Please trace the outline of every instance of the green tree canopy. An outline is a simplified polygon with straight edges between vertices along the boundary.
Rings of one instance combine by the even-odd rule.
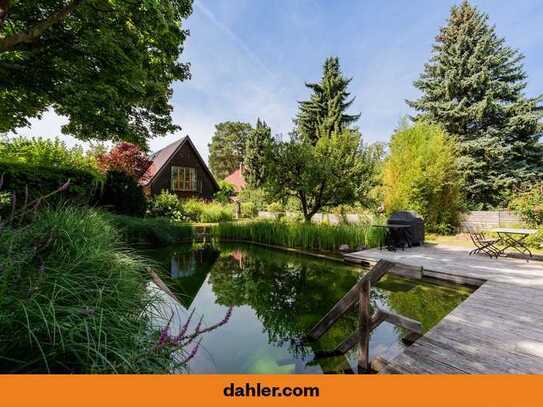
[[[127,0],[0,0],[0,132],[6,132],[29,124],[28,118],[38,117],[50,107],[70,120],[61,130],[83,140],[124,140],[145,146],[148,138],[166,134],[179,128],[172,121],[170,99],[172,81],[189,79],[189,65],[178,61],[188,31],[181,24],[192,12],[192,0],[137,1]]]
[[[256,125],[255,129],[250,132],[246,141],[244,163],[245,170],[244,177],[247,183],[250,188],[257,188],[261,186],[264,181],[266,173],[265,171],[266,163],[266,150],[271,147],[272,141],[271,129],[265,122],[258,119]]]
[[[389,213],[399,210],[414,210],[424,217],[426,225],[430,231],[445,232],[450,232],[453,226],[457,225],[463,202],[461,193],[462,185],[457,163],[457,154],[458,146],[454,139],[448,136],[439,125],[423,122],[419,122],[408,128],[402,127],[392,137],[389,147],[389,155],[385,160],[383,172],[383,182],[385,210]]]
[[[419,112],[419,116],[440,123],[448,133],[457,136],[460,143],[460,167],[466,179],[465,188],[470,206],[505,206],[507,192],[523,182],[539,179],[543,176],[543,151],[538,141],[541,134],[541,110],[538,105],[542,97],[528,98],[524,95],[527,77],[521,64],[522,56],[518,51],[507,46],[504,39],[498,37],[493,26],[489,25],[488,16],[465,1],[452,8],[447,24],[441,29],[434,46],[432,56],[415,86],[422,91],[422,97],[407,103]]]
[[[253,128],[249,123],[228,121],[220,123],[215,126],[216,130],[209,145],[209,165],[211,170],[217,179],[223,179],[237,169],[243,163],[246,145],[246,141]]]
[[[296,125],[296,131],[298,135],[314,144],[321,133],[329,137],[333,132],[340,133],[350,125],[359,119],[360,114],[350,115],[345,113],[354,100],[354,98],[349,99],[350,95],[347,88],[351,80],[344,77],[341,72],[338,58],[331,57],[326,59],[323,69],[323,75],[319,83],[306,83],[306,87],[313,90],[309,100],[299,102],[299,111],[294,121]]]
[[[295,198],[300,204],[305,221],[310,221],[313,215],[323,207],[351,203],[359,198],[359,186],[363,179],[374,175],[367,173],[367,169],[361,153],[361,136],[357,130],[346,129],[339,133],[334,133],[330,136],[321,134],[315,145],[307,141],[295,138],[286,142],[275,142],[269,154],[265,187],[271,196],[281,199]]]

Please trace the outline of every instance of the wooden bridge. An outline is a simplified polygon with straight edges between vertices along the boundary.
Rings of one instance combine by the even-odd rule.
[[[465,248],[438,246],[426,246],[395,252],[374,249],[345,255],[345,260],[354,263],[375,264],[381,260],[400,264],[397,272],[409,276],[435,278],[479,287],[475,292],[433,328],[399,355],[389,360],[383,360],[382,373],[419,374],[458,374],[543,373],[543,262],[504,258],[495,259],[479,256],[470,256]]]

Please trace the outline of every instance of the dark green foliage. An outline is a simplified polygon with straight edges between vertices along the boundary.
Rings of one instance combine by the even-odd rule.
[[[151,296],[146,290],[145,269],[149,263],[121,246],[116,231],[97,211],[85,209],[63,208],[54,210],[44,210],[37,213],[32,223],[16,228],[5,224],[0,237],[0,334],[0,372],[110,373],[167,372],[171,365],[171,355],[156,350],[157,337],[150,325],[149,315]]]
[[[331,57],[326,59],[323,69],[323,75],[320,83],[306,83],[306,87],[311,89],[312,93],[308,101],[299,102],[299,111],[295,120],[297,134],[303,139],[314,144],[322,134],[329,136],[335,132],[340,133],[350,125],[359,119],[360,114],[351,115],[344,113],[353,102],[355,98],[349,99],[350,93],[346,91],[351,79],[344,78],[341,72],[338,58]]]
[[[430,59],[415,86],[423,93],[419,99],[407,103],[419,112],[421,117],[440,123],[449,134],[457,136],[460,143],[460,167],[466,179],[465,186],[469,205],[473,207],[493,207],[506,205],[509,193],[515,186],[541,178],[543,174],[543,150],[538,141],[542,129],[538,121],[542,115],[538,108],[541,98],[527,98],[524,94],[526,83],[526,74],[521,63],[522,54],[506,45],[504,39],[498,37],[493,26],[489,25],[487,16],[465,0],[461,5],[453,7],[447,24],[440,31]]]
[[[96,192],[100,190],[102,182],[102,178],[94,172],[72,168],[44,166],[37,165],[21,162],[12,162],[0,161],[0,175],[4,174],[4,183],[2,187],[2,192],[16,192],[17,206],[24,204],[26,187],[28,190],[28,199],[32,200],[56,190],[69,180],[70,182],[69,188],[65,191],[50,198],[53,202],[63,199],[68,199],[75,202],[87,204],[92,200]]]
[[[115,213],[133,216],[144,216],[146,208],[146,199],[142,188],[133,177],[123,172],[115,170],[111,170],[106,173],[106,178],[103,189],[98,195],[97,204]]]
[[[172,93],[171,82],[186,79],[190,77],[188,64],[179,62],[183,44],[188,34],[181,23],[192,13],[192,0],[135,1],[123,0],[3,0],[0,6],[0,52],[0,132],[28,125],[28,118],[38,117],[51,106],[58,114],[68,116],[69,122],[63,128],[64,132],[82,139],[124,140],[145,146],[148,137],[167,134],[178,128],[172,121],[169,99]]]
[[[267,151],[271,146],[273,142],[270,128],[265,122],[258,119],[256,125],[255,129],[250,132],[246,141],[244,163],[244,171],[243,175],[248,187],[251,188],[258,188],[263,184],[266,174],[266,157]]]
[[[215,177],[220,180],[223,179],[240,167],[244,159],[246,141],[250,133],[253,129],[249,123],[237,122],[231,122],[230,121],[220,123],[215,126],[216,130],[209,145],[209,166]]]
[[[167,218],[139,218],[128,216],[105,213],[103,215],[110,223],[114,225],[124,241],[132,245],[166,246],[185,241],[192,241],[193,237],[193,227],[189,224],[184,224],[172,221]]]
[[[233,223],[223,223],[213,228],[214,235],[220,239],[254,242],[285,247],[319,251],[337,251],[342,244],[347,244],[354,249],[361,246],[370,247],[377,247],[382,236],[380,229],[373,228],[368,225],[332,225],[301,223],[293,223],[261,221]]]

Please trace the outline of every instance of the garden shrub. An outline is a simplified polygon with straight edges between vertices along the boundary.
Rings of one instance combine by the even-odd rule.
[[[120,214],[134,216],[144,216],[146,208],[146,199],[142,188],[133,177],[123,172],[115,170],[109,170],[106,175],[106,179],[103,188],[97,195],[97,204],[113,212]]]
[[[70,180],[69,188],[65,191],[52,197],[51,201],[58,201],[62,199],[66,199],[81,203],[88,204],[100,189],[102,185],[103,179],[100,175],[94,172],[81,169],[64,167],[55,167],[39,165],[24,162],[4,161],[0,161],[0,176],[3,175],[3,182],[2,191],[10,193],[15,192],[17,205],[19,206],[24,203],[25,192],[28,187],[29,201],[54,191]]]
[[[270,202],[264,190],[260,188],[253,189],[248,187],[246,187],[239,192],[238,197],[242,205],[250,203],[255,209],[257,214],[258,211],[265,210],[267,206]]]
[[[183,212],[187,218],[194,222],[212,223],[230,221],[234,219],[234,212],[232,206],[223,204],[216,202],[207,202],[195,199],[190,199],[182,202]]]
[[[509,207],[518,214],[525,221],[532,226],[536,226],[543,225],[543,183],[539,183],[534,185],[529,189],[523,192],[518,193],[510,202]]]
[[[183,213],[183,208],[179,199],[177,195],[173,193],[168,192],[167,190],[163,190],[160,194],[153,197],[149,204],[148,214],[153,217],[163,217],[178,221],[183,221],[188,220]]]
[[[225,204],[229,203],[231,198],[235,195],[235,189],[234,185],[226,181],[223,180],[218,182],[220,190],[214,194],[214,199],[221,203]]]
[[[429,232],[452,233],[459,222],[459,218],[463,208],[463,200],[461,176],[458,170],[457,161],[457,144],[455,140],[447,135],[438,125],[425,122],[418,122],[412,126],[398,130],[392,137],[389,148],[390,152],[384,164],[383,175],[384,206],[387,214],[400,210],[414,210],[424,217],[426,227]]]
[[[55,210],[44,209],[35,215],[32,222],[21,226],[5,225],[0,233],[0,310],[0,372],[107,373],[169,372],[172,362],[171,355],[157,350],[158,332],[152,330],[149,305],[153,299],[146,287],[145,269],[150,263],[122,246],[115,228],[96,210],[65,207]]]

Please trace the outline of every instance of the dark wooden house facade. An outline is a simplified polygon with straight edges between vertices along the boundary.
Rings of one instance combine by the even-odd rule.
[[[150,156],[153,163],[147,171],[142,182],[146,191],[152,195],[156,195],[165,190],[176,194],[181,198],[185,198],[194,197],[204,199],[211,199],[219,189],[218,185],[212,174],[188,136],[187,136],[163,148]]]

